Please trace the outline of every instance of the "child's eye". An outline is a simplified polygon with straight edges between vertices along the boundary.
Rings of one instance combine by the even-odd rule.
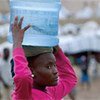
[[[49,65],[46,67],[49,69],[52,67]]]

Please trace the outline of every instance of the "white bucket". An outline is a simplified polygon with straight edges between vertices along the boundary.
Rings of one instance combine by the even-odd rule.
[[[29,24],[33,25],[32,26],[32,27],[28,29],[25,33],[24,39],[23,41],[23,45],[40,46],[54,46],[58,44],[59,40],[57,36],[58,36],[58,26],[59,16],[59,12],[61,5],[61,4],[60,0],[10,0],[10,13],[11,11],[10,18],[10,27],[13,22],[16,15],[19,19],[24,16],[24,19],[22,27],[24,27]],[[12,40],[12,36],[11,27],[8,35],[8,41],[12,43],[13,42]]]

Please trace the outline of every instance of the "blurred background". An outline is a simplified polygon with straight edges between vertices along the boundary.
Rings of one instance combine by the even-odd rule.
[[[70,59],[77,74],[78,78],[78,83],[77,85],[68,96],[65,97],[65,100],[100,100],[100,53],[100,0],[62,0],[62,5],[59,16],[59,35],[60,43],[59,43],[64,52]],[[10,71],[10,66],[9,62],[12,56],[12,45],[7,42],[7,34],[9,30],[10,13],[9,10],[9,0],[0,0],[0,63],[1,71],[0,69],[1,74],[2,72],[4,73],[2,77],[1,79],[0,77],[1,82],[0,83],[0,100],[10,100],[9,96],[9,92],[10,94],[13,87],[12,84],[13,82],[8,84],[9,73],[5,73],[7,72],[2,70],[9,69]],[[8,50],[3,50],[6,48]],[[6,61],[2,61],[2,59],[4,60]],[[2,67],[3,65],[3,69]]]

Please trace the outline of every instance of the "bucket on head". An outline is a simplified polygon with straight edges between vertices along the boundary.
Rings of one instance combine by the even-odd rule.
[[[15,16],[18,16],[19,19],[24,16],[24,20],[22,26],[23,27],[24,27],[29,24],[32,26],[26,31],[24,37],[22,45],[23,43],[23,45],[40,46],[54,46],[58,44],[59,40],[57,36],[58,36],[58,26],[59,16],[59,12],[61,5],[60,0],[10,0],[10,29],[8,35],[8,41],[12,43],[13,42],[12,37],[12,35],[11,26],[14,21]]]

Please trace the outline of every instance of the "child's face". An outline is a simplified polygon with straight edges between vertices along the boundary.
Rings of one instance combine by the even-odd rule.
[[[45,53],[47,54],[43,54],[36,58],[35,62],[34,60],[34,65],[32,66],[36,66],[32,69],[32,71],[34,74],[35,75],[34,80],[35,83],[41,86],[53,86],[57,85],[58,81],[58,72],[56,66],[56,60],[53,54],[51,53]]]

